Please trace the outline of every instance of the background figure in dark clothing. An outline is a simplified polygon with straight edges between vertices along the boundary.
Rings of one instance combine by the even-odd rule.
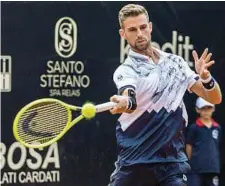
[[[190,161],[191,168],[191,172],[188,176],[188,186],[218,186],[219,184],[220,163],[219,150],[220,132],[220,128],[219,124],[212,119],[212,115],[215,110],[215,106],[201,98],[198,98],[196,102],[196,110],[200,117],[196,121],[196,123],[190,126],[187,131],[187,140],[186,149],[188,157]]]

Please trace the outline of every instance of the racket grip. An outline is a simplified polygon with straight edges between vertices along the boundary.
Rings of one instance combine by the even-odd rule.
[[[101,104],[97,105],[96,106],[96,111],[97,113],[106,111],[111,109],[118,103],[112,102],[108,102],[106,103]]]

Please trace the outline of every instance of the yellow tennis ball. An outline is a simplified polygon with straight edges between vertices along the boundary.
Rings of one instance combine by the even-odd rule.
[[[94,105],[91,103],[87,103],[83,105],[81,112],[83,116],[87,119],[91,119],[91,118],[95,117],[96,113],[96,109]]]

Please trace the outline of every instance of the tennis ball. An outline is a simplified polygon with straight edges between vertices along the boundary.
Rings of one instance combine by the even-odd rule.
[[[95,117],[96,113],[96,109],[94,105],[91,103],[87,103],[83,105],[81,112],[83,116],[87,119],[93,119],[91,118]]]

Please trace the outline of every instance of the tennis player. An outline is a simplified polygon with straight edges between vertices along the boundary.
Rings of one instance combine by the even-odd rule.
[[[186,186],[187,179],[185,173],[190,169],[185,152],[184,134],[183,130],[187,121],[187,114],[183,101],[183,97],[187,89],[213,104],[219,104],[222,98],[220,89],[218,84],[211,75],[208,69],[215,62],[210,60],[212,55],[206,48],[200,58],[194,50],[193,55],[195,62],[195,67],[196,73],[192,71],[182,57],[159,50],[151,46],[151,35],[153,26],[149,19],[148,13],[144,7],[139,5],[129,4],[120,9],[119,18],[120,28],[119,32],[121,37],[127,40],[130,47],[129,53],[124,63],[119,66],[114,73],[113,78],[118,90],[118,95],[111,96],[111,100],[118,103],[111,111],[112,114],[122,114],[118,120],[116,127],[116,132],[118,148],[118,158],[115,164],[117,169],[112,173],[109,186]]]

